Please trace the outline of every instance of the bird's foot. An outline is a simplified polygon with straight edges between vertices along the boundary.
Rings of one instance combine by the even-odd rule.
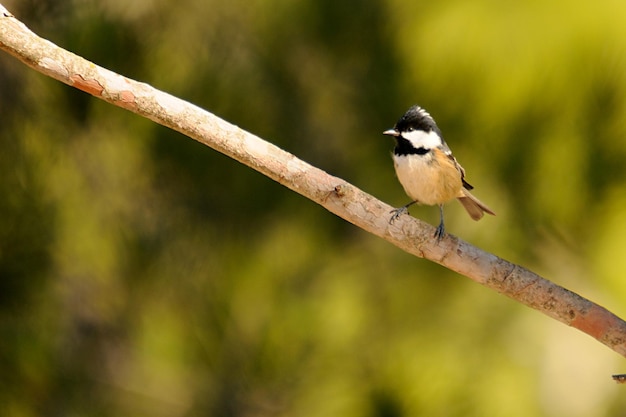
[[[438,226],[435,231],[434,236],[437,240],[439,242],[443,237],[446,234],[445,229],[443,222],[441,222]]]
[[[401,215],[409,213],[408,212],[408,208],[405,206],[389,211],[391,212],[389,213],[393,213],[390,219],[389,220],[389,224],[393,224]]]

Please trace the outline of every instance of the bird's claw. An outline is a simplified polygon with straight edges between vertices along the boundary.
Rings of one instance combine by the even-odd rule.
[[[390,213],[393,213],[390,219],[389,220],[389,224],[393,224],[401,215],[408,213],[408,208],[404,206],[390,211]]]
[[[442,239],[445,234],[445,228],[443,223],[440,223],[436,229],[434,235],[438,242]]]

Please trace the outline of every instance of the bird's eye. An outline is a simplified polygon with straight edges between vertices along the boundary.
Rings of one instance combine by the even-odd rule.
[[[409,127],[407,130],[409,132],[411,132],[415,129],[413,127]]]

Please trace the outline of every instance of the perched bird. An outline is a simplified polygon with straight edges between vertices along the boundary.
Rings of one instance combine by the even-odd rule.
[[[443,204],[455,198],[459,200],[473,220],[480,220],[485,213],[496,215],[493,211],[469,192],[473,188],[465,179],[465,171],[453,156],[433,118],[422,108],[418,106],[413,106],[399,119],[394,128],[387,130],[382,134],[393,136],[397,142],[393,152],[394,167],[398,178],[406,193],[413,200],[404,206],[391,211],[392,215],[388,222],[392,223],[400,216],[408,212],[408,207],[416,203],[428,205],[438,205],[440,210],[440,222],[433,236],[439,240],[444,236],[445,230],[443,212]]]

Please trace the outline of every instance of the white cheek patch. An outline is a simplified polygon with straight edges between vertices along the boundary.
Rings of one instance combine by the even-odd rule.
[[[416,148],[420,148],[431,149],[435,148],[441,145],[442,141],[438,134],[434,131],[426,132],[422,130],[414,130],[407,132],[402,132],[402,137],[410,141],[412,145]]]

